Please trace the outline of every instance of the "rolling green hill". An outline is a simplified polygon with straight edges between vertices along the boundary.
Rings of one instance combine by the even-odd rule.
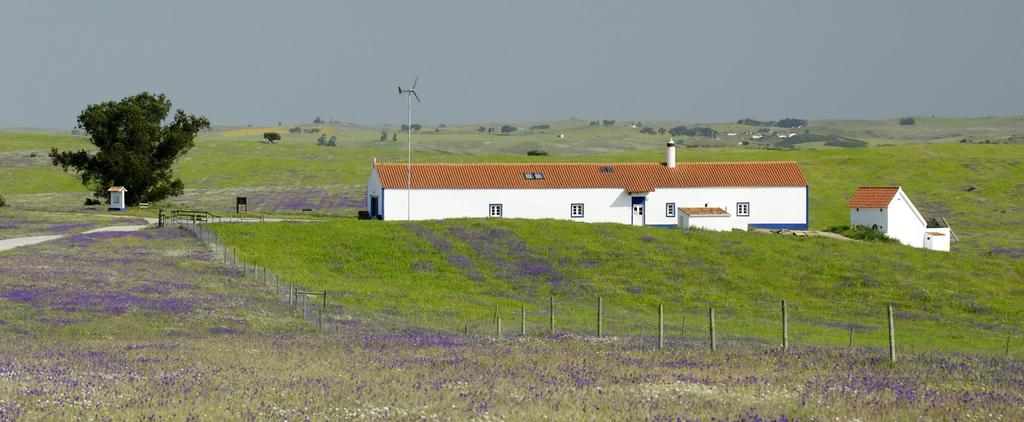
[[[811,228],[819,229],[848,223],[847,200],[858,185],[902,185],[926,217],[946,217],[963,242],[954,245],[955,250],[1024,256],[1024,236],[1018,199],[1024,192],[1021,164],[1024,160],[1024,144],[914,143],[900,145],[782,151],[735,147],[682,149],[677,157],[684,161],[796,160],[810,181]],[[339,148],[315,146],[316,134],[287,135],[275,146],[256,141],[264,129],[233,129],[204,134],[194,149],[178,163],[178,173],[186,183],[186,194],[159,206],[196,207],[223,213],[233,210],[233,196],[249,196],[251,211],[281,214],[296,213],[305,208],[323,215],[351,215],[364,206],[365,185],[372,160],[405,161],[404,142],[376,142],[377,131],[361,127],[338,126],[330,130],[341,139]],[[622,128],[578,128],[581,134],[595,137],[569,141],[537,135],[482,135],[465,126],[416,136],[416,162],[596,161],[601,162],[663,161],[662,139],[653,137],[632,144]],[[79,210],[87,194],[76,178],[50,165],[46,153],[51,145],[66,149],[87,147],[84,139],[63,135],[0,133],[0,191],[16,209]],[[543,148],[553,154],[545,157],[526,157],[525,150]],[[590,143],[610,152],[590,153],[588,148],[577,147],[571,142]],[[996,120],[1009,124],[1014,120],[1005,118]],[[855,127],[860,123],[853,121],[845,127]],[[558,124],[586,124],[572,121]],[[617,141],[618,151],[610,148]]]
[[[487,219],[416,223],[343,220],[316,223],[216,224],[213,229],[245,259],[283,275],[286,280],[313,289],[327,289],[340,294],[333,299],[359,318],[453,330],[492,332],[495,305],[508,330],[519,330],[519,307],[526,307],[528,332],[547,331],[549,297],[555,297],[557,327],[573,332],[594,334],[597,297],[604,297],[606,333],[654,335],[657,304],[667,305],[668,331],[696,337],[705,334],[707,306],[716,306],[722,339],[777,338],[779,300],[789,300],[794,342],[847,344],[850,328],[855,331],[855,345],[884,345],[885,305],[895,305],[902,346],[978,352],[998,351],[1008,335],[1020,335],[1024,310],[1019,304],[1024,295],[1024,260],[940,253],[887,244],[749,233],[682,232],[675,230],[542,220],[524,221]]]

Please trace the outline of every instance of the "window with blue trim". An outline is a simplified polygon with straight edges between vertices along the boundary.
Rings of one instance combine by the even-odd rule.
[[[750,206],[749,202],[740,202],[736,204],[736,212],[737,216],[750,216]]]
[[[502,204],[490,204],[489,207],[489,216],[492,217],[502,217]]]
[[[584,204],[580,203],[572,203],[570,209],[570,214],[571,218],[580,218],[584,217]]]
[[[666,214],[665,212],[666,217],[676,217],[676,204],[674,203],[667,203],[666,206]]]

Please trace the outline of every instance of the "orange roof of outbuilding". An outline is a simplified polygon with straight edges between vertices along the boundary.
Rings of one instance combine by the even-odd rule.
[[[650,192],[658,188],[683,187],[756,187],[807,186],[806,180],[795,161],[780,162],[730,162],[682,163],[671,169],[660,163],[515,163],[461,164],[449,163],[413,164],[412,189],[519,189],[620,188],[632,193]],[[401,189],[406,187],[406,163],[376,163],[376,169],[384,188]],[[523,173],[542,173],[543,179],[527,179]]]
[[[126,192],[127,190],[125,187],[121,186],[113,186],[109,188],[108,187],[108,192]]]
[[[686,208],[680,207],[679,211],[684,213],[690,216],[731,216],[728,212],[721,208],[715,207],[704,207]]]
[[[900,189],[900,186],[863,186],[858,188],[851,199],[848,204],[848,208],[886,208],[890,203]]]

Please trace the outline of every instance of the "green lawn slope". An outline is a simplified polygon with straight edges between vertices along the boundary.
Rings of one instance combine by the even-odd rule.
[[[495,305],[508,331],[519,331],[519,311],[526,310],[528,333],[547,332],[549,299],[554,297],[557,329],[577,333],[595,333],[597,297],[604,297],[606,334],[655,335],[658,304],[666,305],[669,335],[706,336],[708,306],[716,307],[720,337],[726,342],[742,339],[776,340],[780,331],[779,302],[789,300],[792,339],[795,343],[847,344],[852,328],[855,345],[883,345],[885,341],[885,307],[895,305],[901,347],[955,350],[976,353],[1001,351],[1007,336],[1016,339],[1022,328],[1024,261],[962,253],[938,253],[898,245],[749,233],[683,232],[676,230],[542,220],[456,220],[416,223],[340,220],[320,223],[220,224],[213,228],[243,258],[281,274],[288,280],[311,289],[327,289],[338,294],[334,299],[359,318],[379,319],[387,323],[492,333]]]

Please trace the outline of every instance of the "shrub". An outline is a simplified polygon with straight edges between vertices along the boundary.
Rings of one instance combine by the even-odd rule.
[[[912,117],[909,117],[905,118],[901,118],[898,123],[902,126],[909,125],[915,125],[915,119]]]
[[[527,152],[528,157],[529,156],[545,156],[549,155],[546,151],[542,150],[531,150]]]
[[[853,226],[845,225],[829,227],[826,231],[838,234],[853,239],[868,241],[875,241],[887,243],[896,243],[896,240],[888,237],[881,231],[877,229],[858,225]]]
[[[0,194],[0,207],[5,207],[9,205],[6,202],[6,200],[2,194]]]
[[[84,204],[84,205],[89,206],[101,205],[101,201],[97,199],[93,198],[86,198]]]

